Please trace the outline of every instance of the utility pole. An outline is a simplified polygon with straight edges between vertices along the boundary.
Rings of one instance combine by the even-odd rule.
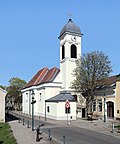
[[[31,92],[32,98],[32,103],[31,101],[32,107],[32,131],[34,131],[34,105],[36,102],[36,100],[34,100],[34,96],[35,94],[33,90],[32,89],[32,94]]]

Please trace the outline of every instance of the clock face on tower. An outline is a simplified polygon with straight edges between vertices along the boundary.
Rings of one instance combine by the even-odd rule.
[[[76,36],[72,36],[71,39],[71,40],[75,42],[76,40]]]

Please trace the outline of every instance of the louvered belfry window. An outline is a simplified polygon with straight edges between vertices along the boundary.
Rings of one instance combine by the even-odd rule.
[[[75,44],[71,45],[71,58],[77,58],[77,49],[75,45],[73,45]]]
[[[62,59],[66,58],[65,57],[65,47],[66,46],[62,45]]]

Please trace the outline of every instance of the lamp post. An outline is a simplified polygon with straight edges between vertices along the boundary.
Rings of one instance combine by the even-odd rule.
[[[105,92],[104,95],[104,122],[106,122],[106,112],[105,105],[106,101]]]
[[[34,105],[36,102],[36,100],[34,100],[34,96],[35,94],[33,90],[32,89],[32,94],[31,92],[32,98],[32,103],[31,101],[32,107],[32,131],[34,131]]]

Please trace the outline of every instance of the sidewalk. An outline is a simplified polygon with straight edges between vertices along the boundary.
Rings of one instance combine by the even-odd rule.
[[[119,125],[120,125],[120,121],[117,121],[113,119],[108,119],[107,122],[104,123],[101,119],[91,121],[80,119],[76,120],[78,121],[73,121],[72,124],[72,126],[74,126],[82,128],[87,129],[101,133],[103,133],[107,135],[110,135],[115,137],[120,138],[120,131],[119,133],[117,128],[115,128],[113,133],[112,131],[112,123]]]
[[[22,123],[18,123],[18,120],[14,120],[16,121],[10,121],[9,123],[13,132],[13,134],[17,141],[17,144],[59,144],[58,142],[53,139],[51,140],[52,141],[48,140],[48,135],[44,134],[44,133],[40,135],[43,137],[39,142],[36,142],[36,130],[34,131],[31,130],[31,128],[27,128],[27,127],[26,125],[22,125]]]

